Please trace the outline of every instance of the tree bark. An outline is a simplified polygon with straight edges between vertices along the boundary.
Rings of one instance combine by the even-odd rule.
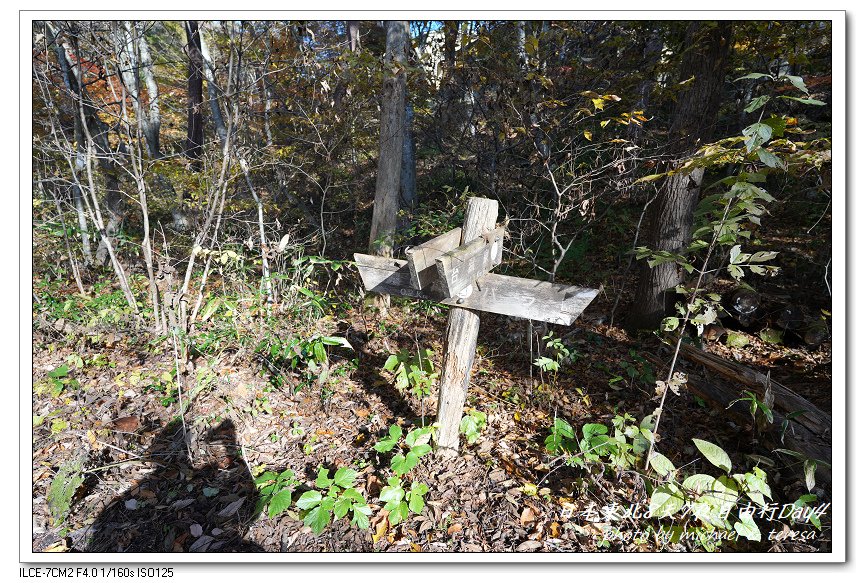
[[[380,154],[378,164],[375,199],[369,243],[370,254],[392,258],[399,206],[399,193],[405,131],[406,53],[406,40],[408,36],[408,21],[386,21],[386,43],[385,70],[381,106]]]
[[[346,21],[349,43],[351,52],[355,52],[359,51],[361,47],[360,38],[360,21],[350,20]]]
[[[148,97],[148,112],[143,129],[148,149],[148,153],[151,159],[157,159],[161,157],[160,136],[161,118],[159,100],[159,91],[153,70],[153,65],[148,44],[145,37],[143,23],[138,22],[135,27],[135,33],[138,37],[139,63],[147,91]]]
[[[214,63],[204,36],[199,31],[199,39],[201,48],[202,58],[204,64],[203,71],[207,84],[208,97],[210,105],[212,120],[221,145],[224,147],[227,136],[227,132],[225,122],[219,104],[219,97]]]
[[[187,89],[188,93],[187,122],[187,135],[185,147],[185,154],[192,162],[193,170],[198,171],[201,167],[201,158],[203,151],[203,117],[202,113],[203,95],[203,61],[200,34],[197,21],[185,21],[185,28],[187,39],[186,51],[188,58],[188,82]]]
[[[670,135],[673,151],[681,158],[692,154],[698,145],[711,135],[718,111],[732,31],[732,23],[728,21],[715,23],[692,23],[688,29],[685,42],[686,52],[681,63],[680,76],[683,83],[691,80],[689,88],[682,92],[676,105]],[[703,169],[697,169],[688,174],[675,174],[666,180],[659,195],[649,209],[647,246],[653,250],[680,253],[690,241],[693,223],[693,215],[699,198]],[[682,280],[676,263],[669,262],[650,268],[643,263],[634,303],[631,310],[630,325],[635,328],[656,328],[664,316],[669,295]]]

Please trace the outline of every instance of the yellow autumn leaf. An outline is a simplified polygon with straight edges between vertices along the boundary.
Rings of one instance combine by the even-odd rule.
[[[589,141],[593,140],[592,139],[592,133],[588,130],[584,130],[583,134],[585,138]]]

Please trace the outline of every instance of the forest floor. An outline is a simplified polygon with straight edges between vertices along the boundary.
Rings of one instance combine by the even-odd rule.
[[[544,443],[556,418],[566,419],[576,428],[588,422],[609,425],[624,412],[639,420],[656,409],[655,380],[665,377],[672,351],[654,335],[633,335],[608,321],[618,285],[633,290],[632,281],[609,284],[571,328],[534,326],[531,334],[537,344],[549,329],[575,356],[553,376],[541,375],[528,344],[528,322],[484,313],[466,407],[486,414],[486,425],[472,445],[461,439],[461,455],[449,460],[426,454],[408,476],[430,487],[423,509],[392,527],[379,495],[387,484],[391,455],[372,448],[395,423],[406,430],[435,420],[437,391],[423,398],[398,389],[383,366],[389,354],[428,348],[438,369],[447,313],[444,307],[395,299],[387,314],[377,315],[359,299],[359,278],[351,266],[343,277],[344,299],[324,316],[299,319],[288,307],[276,305],[268,322],[284,322],[266,338],[310,337],[316,333],[346,338],[353,348],[329,348],[329,378],[305,381],[303,369],[279,369],[284,387],[274,386],[275,369],[253,344],[225,338],[192,355],[181,368],[184,391],[176,393],[175,354],[171,337],[157,341],[129,317],[121,315],[108,324],[100,306],[92,307],[97,319],[58,318],[57,306],[43,300],[34,305],[33,384],[33,551],[223,552],[676,551],[708,548],[698,540],[666,541],[654,532],[664,521],[604,510],[646,507],[648,485],[639,471],[594,465],[584,469],[546,451]],[[761,447],[755,426],[733,422],[725,412],[684,391],[667,399],[659,429],[658,449],[678,467],[711,471],[691,440],[696,437],[721,445],[730,455],[735,470],[746,471],[762,455],[775,503],[792,502],[807,491],[801,463]],[[766,373],[831,414],[831,336],[814,348],[790,336],[781,344],[762,340],[759,328],[739,330],[746,343],[703,338],[700,348]],[[356,528],[345,518],[335,520],[316,536],[294,505],[272,518],[255,510],[259,495],[254,479],[265,471],[293,470],[298,482],[293,498],[312,488],[320,468],[356,470],[355,486],[370,506],[369,528]],[[740,539],[719,546],[726,551],[826,551],[831,549],[831,513],[823,516],[821,530],[789,520],[759,521],[764,535],[760,544]],[[821,270],[810,250],[801,246],[770,285],[812,312],[829,308],[821,303],[826,290],[803,289],[799,269]],[[215,329],[218,322],[261,340],[263,316],[238,317],[242,304],[234,312],[217,311],[201,330]],[[89,305],[117,290],[94,281],[88,287]],[[803,245],[787,233],[766,233],[764,239],[779,241],[788,250]],[[78,298],[74,285],[51,287],[54,297]],[[820,500],[831,500],[831,485],[819,482],[814,490]],[[681,360],[679,368],[695,378],[709,373]],[[48,492],[65,478],[69,495]],[[44,297],[43,278],[36,278],[33,295]],[[782,535],[767,540],[770,529]]]

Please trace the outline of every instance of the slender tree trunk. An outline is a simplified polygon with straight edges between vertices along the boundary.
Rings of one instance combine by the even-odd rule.
[[[198,172],[201,168],[201,158],[203,151],[203,117],[202,113],[203,99],[203,65],[202,48],[198,23],[194,21],[185,21],[185,28],[187,39],[188,73],[187,96],[188,100],[187,115],[187,135],[185,149],[185,154],[192,162],[193,169]]]
[[[219,104],[219,95],[213,58],[203,35],[199,33],[199,37],[204,67],[204,75],[206,79],[208,95],[213,123],[221,144],[224,146],[227,136],[227,132],[225,122]]]
[[[724,74],[732,33],[732,24],[728,21],[715,23],[692,23],[687,31],[686,52],[681,64],[680,77],[682,81],[693,79],[689,88],[680,95],[675,110],[670,135],[672,146],[681,158],[690,155],[699,144],[710,136],[717,116],[724,79]],[[649,209],[647,246],[654,250],[680,253],[690,241],[694,213],[699,197],[703,173],[701,168],[687,174],[677,174],[668,178],[656,200]],[[636,328],[656,328],[666,312],[667,297],[682,280],[676,263],[662,263],[654,268],[643,265],[629,323]]]
[[[349,44],[351,52],[355,52],[359,51],[361,47],[360,38],[360,21],[352,20],[346,21]]]
[[[381,104],[380,154],[378,164],[374,209],[369,244],[370,253],[377,255],[389,257],[393,256],[393,248],[399,202],[398,197],[400,182],[405,130],[406,53],[407,21],[387,21],[386,26],[387,39],[385,61],[385,68]]]
[[[402,158],[400,184],[400,208],[410,211],[414,209],[417,204],[416,173],[415,153],[414,136],[412,126],[414,116],[414,112],[411,103],[407,102],[405,108],[405,122],[404,137],[402,147]]]
[[[138,39],[139,63],[147,91],[148,97],[148,114],[143,127],[149,155],[151,159],[157,159],[161,157],[160,140],[161,118],[158,86],[153,69],[153,65],[148,44],[145,37],[145,28],[143,23],[139,22],[135,26],[135,33]]]

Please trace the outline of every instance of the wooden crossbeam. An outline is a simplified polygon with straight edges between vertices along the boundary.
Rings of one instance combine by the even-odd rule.
[[[443,295],[447,297],[455,297],[494,267],[500,264],[502,259],[504,228],[500,227],[440,256],[435,260],[438,274],[438,279]]]
[[[408,261],[411,285],[416,289],[420,290],[429,287],[435,283],[437,276],[436,259],[442,255],[459,247],[463,228],[458,227],[428,241],[405,250]]]
[[[599,290],[489,273],[485,274],[471,286],[471,292],[466,298],[444,297],[439,290],[432,288],[417,291],[411,284],[411,276],[407,261],[355,253],[354,257],[366,290],[370,292],[404,296],[439,302],[446,305],[565,325],[571,325],[594,298]]]

